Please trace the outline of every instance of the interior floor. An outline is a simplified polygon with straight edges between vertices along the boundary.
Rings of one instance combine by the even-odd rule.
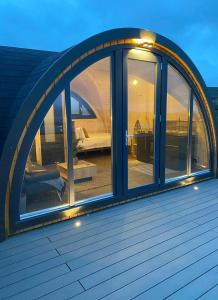
[[[106,194],[113,193],[112,184],[112,164],[111,155],[109,150],[101,150],[101,151],[81,153],[79,155],[79,159],[92,163],[96,166],[96,171],[95,175],[89,180],[74,183],[75,195],[75,200],[78,201],[86,199],[95,197]]]
[[[83,161],[91,163],[96,166],[96,170],[95,175],[87,179],[74,182],[74,193],[75,201],[79,201],[100,196],[107,194],[113,193],[112,182],[112,166],[111,155],[110,150],[105,150],[82,153],[78,155],[79,161]],[[128,156],[128,188],[132,188],[150,184],[154,183],[153,170],[153,164],[149,163],[145,163],[138,160],[130,154]],[[65,178],[65,186],[66,184],[65,192],[61,195],[54,191],[51,191],[43,194],[43,199],[37,195],[32,196],[27,198],[25,212],[30,212],[44,209],[52,207],[57,207],[64,206],[69,204],[68,187],[68,182]],[[175,171],[167,168],[166,173],[169,174]]]

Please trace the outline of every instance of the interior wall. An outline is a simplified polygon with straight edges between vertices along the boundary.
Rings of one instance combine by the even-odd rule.
[[[110,105],[111,99],[109,98],[110,92],[110,82],[108,72],[109,67],[106,59],[93,64],[76,77],[71,83],[71,89],[80,95],[93,109],[97,117],[96,119],[89,119],[88,124],[86,120],[76,120],[75,123],[77,127],[85,127],[88,133],[99,133],[101,132],[110,133],[111,130],[110,125]],[[153,129],[154,113],[154,92],[155,94],[154,86],[151,79],[145,80],[141,77],[134,75],[129,75],[129,84],[131,85],[135,79],[138,82],[137,85],[129,89],[129,99],[133,99],[129,103],[129,131],[131,135],[136,121],[139,120],[143,130],[147,131]],[[175,121],[187,121],[187,112],[186,107],[181,100],[188,96],[184,94],[184,89],[179,87],[182,83],[171,79],[170,75],[170,84],[168,88],[169,91],[167,100],[169,104],[168,116],[168,120]],[[137,106],[135,105],[134,98],[137,98]],[[176,108],[174,110],[175,102],[177,102]]]
[[[142,79],[135,76],[129,76],[129,84],[133,84],[134,79],[138,81],[137,87],[129,89],[129,94],[128,96],[130,100],[128,106],[129,111],[128,112],[128,117],[129,131],[132,135],[133,130],[136,120],[139,120],[141,126],[143,131],[152,130],[153,126],[154,118],[154,105],[155,89],[154,85],[150,82]],[[187,106],[184,102],[180,102],[180,98],[178,99],[172,89],[171,91],[172,95],[168,93],[167,99],[168,103],[168,121],[188,121],[187,116]],[[137,99],[137,103],[133,100]]]
[[[84,127],[88,133],[111,133],[111,114],[110,110],[111,104],[110,93],[110,60],[107,58],[105,58],[92,65],[79,74],[75,79],[71,81],[71,90],[75,91],[78,95],[82,97],[92,108],[95,113],[97,118],[94,119],[76,120],[75,123],[77,127]]]
[[[168,68],[168,72],[167,93],[167,117],[168,121],[188,121],[188,116],[187,111],[189,110],[189,106],[188,104],[190,100],[190,91],[191,91],[189,86],[185,80],[180,74],[177,70],[169,65]]]
[[[136,121],[139,121],[141,126],[142,131],[146,131],[154,129],[153,128],[154,112],[154,86],[152,83],[134,75],[129,75],[128,82],[129,86],[128,93],[128,97],[129,101],[128,106],[128,128],[129,134],[133,134]],[[133,82],[137,82],[136,86]]]

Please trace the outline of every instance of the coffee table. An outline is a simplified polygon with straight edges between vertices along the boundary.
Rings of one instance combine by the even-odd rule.
[[[74,180],[78,182],[90,180],[92,180],[92,177],[96,175],[96,165],[92,163],[88,162],[84,160],[80,160],[77,162],[78,163],[73,165],[74,175]],[[61,177],[62,177],[66,180],[68,180],[67,164],[66,162],[64,163],[60,163],[57,165],[60,172]]]

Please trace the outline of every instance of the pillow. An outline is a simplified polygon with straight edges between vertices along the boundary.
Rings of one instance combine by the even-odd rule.
[[[75,135],[76,139],[81,139],[80,134],[81,130],[82,129],[78,127],[78,128],[75,129]]]
[[[75,131],[75,133],[76,139],[80,140],[84,140],[86,138],[82,128],[81,127],[77,127]]]
[[[81,128],[83,129],[83,132],[85,136],[85,138],[89,138],[89,136],[87,130],[85,128]]]
[[[83,129],[83,128],[80,128],[80,139],[83,140],[87,137],[85,135]]]

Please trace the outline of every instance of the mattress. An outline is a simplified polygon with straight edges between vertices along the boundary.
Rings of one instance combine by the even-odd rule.
[[[97,134],[92,134],[87,138],[85,138],[79,141],[78,146],[82,147],[80,151],[91,150],[103,148],[110,148],[111,146],[111,134],[109,133],[95,133]]]

